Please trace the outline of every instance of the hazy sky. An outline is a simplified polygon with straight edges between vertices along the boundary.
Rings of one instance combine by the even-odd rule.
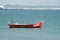
[[[60,0],[0,0],[0,5],[10,4],[14,4],[23,5],[39,5],[37,6],[42,5],[52,5],[59,6],[60,4]]]

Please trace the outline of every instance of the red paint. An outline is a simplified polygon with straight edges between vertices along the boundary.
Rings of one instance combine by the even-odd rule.
[[[24,24],[9,24],[9,27],[12,28],[41,28],[43,24],[43,22],[39,22],[38,24],[26,24],[28,25]]]

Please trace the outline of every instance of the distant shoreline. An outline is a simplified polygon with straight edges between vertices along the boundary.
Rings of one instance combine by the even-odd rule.
[[[6,10],[60,10],[60,7],[56,6],[27,6],[15,5],[3,5],[5,6],[0,6],[0,9],[3,10],[3,9]]]
[[[60,8],[0,8],[2,10],[60,10]]]

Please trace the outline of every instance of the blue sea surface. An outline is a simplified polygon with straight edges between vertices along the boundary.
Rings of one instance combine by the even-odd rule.
[[[60,10],[0,10],[0,40],[60,40]],[[31,23],[29,24],[34,23],[34,24],[39,22],[41,21],[44,21],[44,23],[41,29],[39,28],[9,28],[8,24],[8,20],[9,22],[12,17],[13,19],[13,23],[26,24]]]

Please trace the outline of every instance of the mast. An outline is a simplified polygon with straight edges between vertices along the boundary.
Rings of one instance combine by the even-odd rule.
[[[13,24],[13,18],[11,18],[8,22],[8,24]]]
[[[13,18],[11,18],[10,23],[13,24]]]

